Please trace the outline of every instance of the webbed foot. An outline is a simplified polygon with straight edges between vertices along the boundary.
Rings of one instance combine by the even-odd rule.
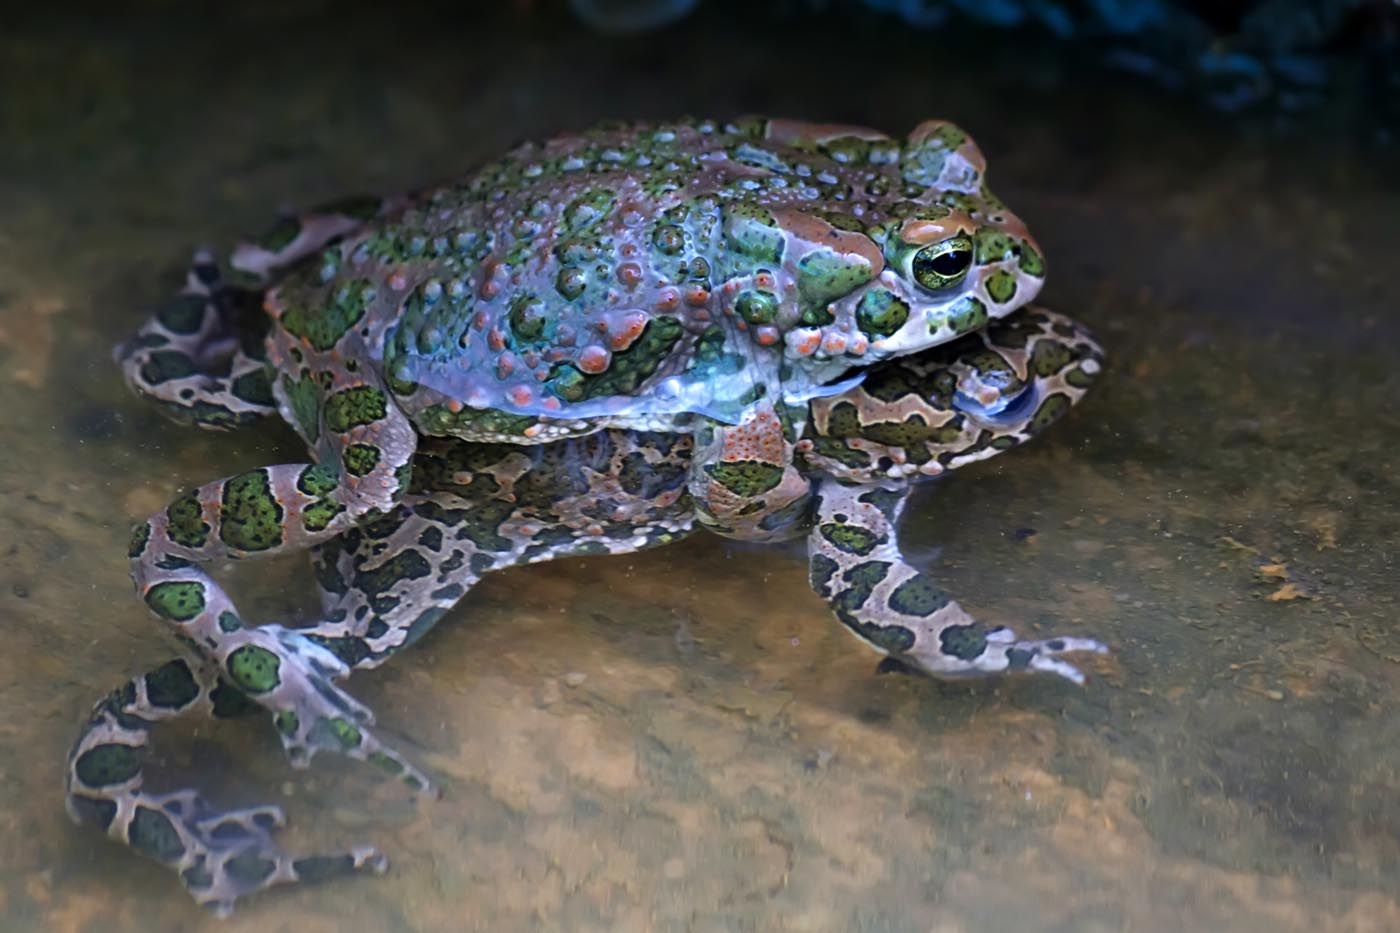
[[[275,625],[264,625],[252,631],[257,641],[238,650],[253,648],[267,653],[250,655],[248,660],[260,662],[264,690],[256,692],[258,702],[273,712],[273,720],[292,765],[304,768],[318,752],[332,752],[370,763],[398,777],[406,785],[422,794],[437,794],[428,777],[369,730],[374,721],[373,712],[334,683],[350,673],[349,666],[329,650],[298,631]],[[231,672],[247,690],[247,677],[238,678],[236,651],[227,661]]]
[[[197,902],[221,916],[229,915],[237,899],[277,885],[321,881],[366,870],[382,874],[388,863],[374,847],[356,846],[343,852],[296,856],[284,852],[273,839],[273,833],[286,823],[280,807],[264,806],[217,813],[194,791],[184,790],[162,795],[135,793],[116,801],[117,811],[108,832],[125,840],[137,850],[177,870],[185,887]]]
[[[971,677],[1002,673],[1028,673],[1041,672],[1055,674],[1082,686],[1086,676],[1073,665],[1062,659],[1062,655],[1081,652],[1108,654],[1108,646],[1094,639],[1074,637],[1056,637],[1032,640],[1019,640],[1012,628],[1000,627],[982,633],[978,624],[969,620],[971,624],[950,626],[942,631],[939,638],[916,644],[913,650],[902,656],[923,672],[939,678]]]

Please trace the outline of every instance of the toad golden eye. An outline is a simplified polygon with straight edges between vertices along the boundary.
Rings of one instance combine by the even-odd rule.
[[[915,253],[911,261],[911,272],[914,279],[921,287],[930,290],[940,290],[961,282],[972,265],[973,253],[973,243],[968,236],[956,236],[925,246]]]

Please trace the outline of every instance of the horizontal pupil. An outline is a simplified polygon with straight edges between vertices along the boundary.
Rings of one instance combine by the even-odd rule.
[[[970,261],[970,251],[964,250],[956,250],[941,254],[932,258],[931,263],[933,270],[942,276],[951,276],[959,274],[967,267]]]

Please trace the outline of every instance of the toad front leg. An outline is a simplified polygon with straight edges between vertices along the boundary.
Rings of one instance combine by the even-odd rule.
[[[1004,672],[1050,672],[1082,684],[1085,675],[1059,656],[1076,651],[1107,652],[1106,646],[1092,639],[1063,637],[1022,641],[1007,627],[988,629],[971,617],[924,574],[906,562],[900,552],[896,534],[897,521],[910,491],[908,486],[845,485],[825,479],[818,492],[816,523],[808,537],[811,584],[852,632],[878,650],[939,678],[988,675]]]

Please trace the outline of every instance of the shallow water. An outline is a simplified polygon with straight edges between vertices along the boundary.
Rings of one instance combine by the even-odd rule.
[[[318,929],[1386,930],[1400,928],[1400,632],[1395,565],[1400,337],[1392,282],[1400,225],[1395,153],[1352,143],[1330,112],[1287,130],[1199,115],[1177,100],[1016,47],[943,48],[932,35],[826,19],[744,28],[714,12],[642,40],[602,40],[539,6],[489,24],[410,13],[346,24],[331,3],[247,4],[214,23],[159,2],[121,18],[26,18],[0,36],[0,611],[8,641],[0,656],[0,928],[61,930]],[[276,892],[247,903],[223,925],[196,909],[167,871],[70,824],[62,811],[62,763],[84,713],[103,692],[172,656],[174,644],[131,594],[123,551],[128,527],[187,485],[300,454],[284,427],[217,437],[174,427],[125,392],[108,352],[173,285],[191,248],[261,228],[277,206],[406,187],[452,174],[520,139],[609,118],[753,110],[903,129],[932,114],[965,124],[988,154],[995,189],[1028,221],[1052,262],[1043,300],[1095,327],[1111,365],[1086,402],[1035,444],[936,483],[911,511],[906,538],[921,560],[980,618],[1042,632],[1095,635],[1113,643],[1083,689],[1048,678],[950,684],[875,674],[876,658],[849,638],[807,587],[800,554],[701,538],[635,557],[564,561],[491,576],[416,649],[350,686],[377,711],[383,732],[440,778],[447,796],[424,805],[358,767],[287,768],[270,729],[242,722],[159,733],[159,768],[169,781],[194,780],[230,804],[280,800],[292,816],[289,845],[375,841],[393,860],[388,876]],[[251,619],[303,618],[313,609],[309,575],[295,557],[236,573],[234,587]]]

